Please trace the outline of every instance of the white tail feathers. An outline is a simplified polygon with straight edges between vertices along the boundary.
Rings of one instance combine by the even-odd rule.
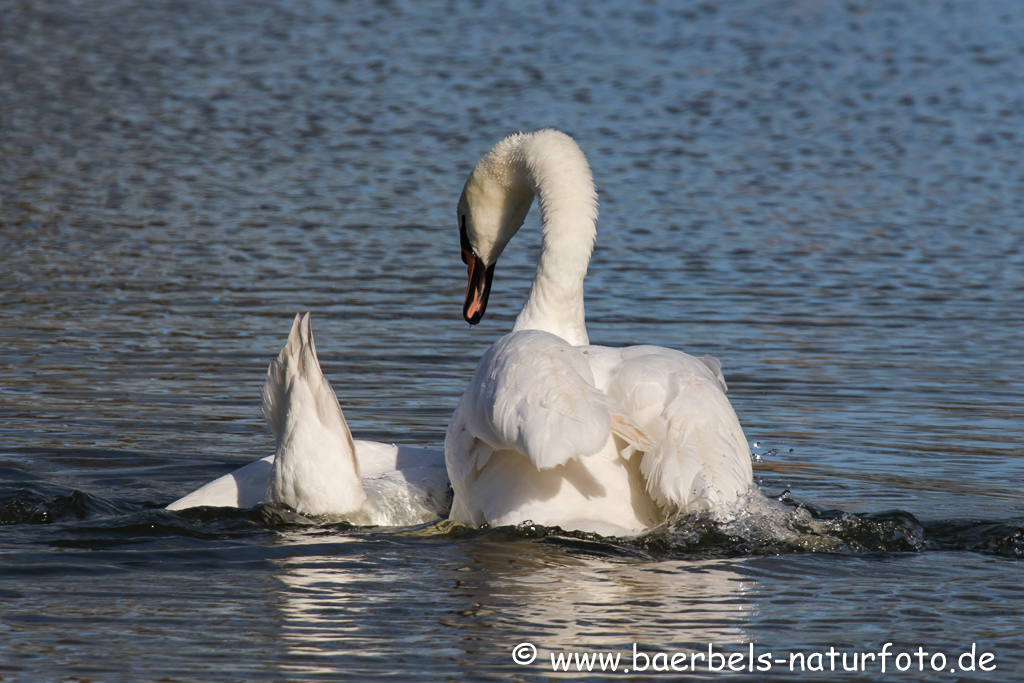
[[[287,388],[288,358],[299,359],[304,337],[309,340],[308,344],[315,360],[316,356],[315,347],[312,340],[311,326],[308,312],[304,317],[297,313],[286,343],[275,360],[271,361],[267,373],[267,378],[261,390],[262,400],[261,409],[276,441],[280,440],[281,430],[285,417]]]
[[[276,439],[277,447],[266,500],[285,504],[302,513],[317,515],[342,515],[358,510],[365,501],[351,435],[333,390],[321,371],[316,353],[309,313],[295,317],[287,342],[276,359],[270,365],[262,394],[263,413]]]
[[[286,345],[270,365],[262,392],[262,409],[276,441],[276,454],[229,473],[167,506],[170,511],[199,506],[247,507],[263,502],[283,503],[304,514],[337,516],[355,524],[398,526],[423,523],[448,515],[451,500],[443,453],[427,449],[364,441],[354,442],[333,391],[320,369],[311,328],[310,315],[296,315]]]

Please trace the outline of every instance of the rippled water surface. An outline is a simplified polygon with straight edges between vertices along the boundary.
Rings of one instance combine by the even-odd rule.
[[[1016,2],[679,2],[497,3],[274,1],[8,0],[0,5],[0,672],[2,680],[360,680],[377,673],[401,680],[542,680],[552,675],[549,654],[612,652],[685,652],[826,653],[942,651],[948,666],[882,674],[873,660],[862,676],[878,680],[1021,680],[1024,540],[1024,169],[1024,6]],[[504,134],[548,126],[572,133],[591,160],[601,199],[598,245],[587,282],[588,329],[595,344],[653,343],[720,357],[764,493],[784,503],[735,526],[686,518],[639,541],[617,542],[535,528],[476,531],[445,523],[401,531],[318,524],[277,509],[162,511],[167,502],[273,449],[258,407],[258,389],[296,311],[312,310],[321,360],[357,437],[440,447],[449,417],[483,349],[509,328],[529,285],[538,236],[534,215],[498,267],[487,320],[472,330],[460,319],[465,272],[459,256],[453,206],[471,164]],[[994,672],[948,673],[972,645],[995,656]],[[825,676],[778,666],[749,679],[812,680]],[[517,666],[512,647],[527,641],[539,649],[537,662]]]

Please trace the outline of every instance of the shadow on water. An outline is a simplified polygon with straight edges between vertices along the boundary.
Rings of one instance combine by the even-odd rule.
[[[773,499],[754,491],[739,514],[724,519],[707,512],[684,514],[636,538],[613,538],[525,522],[517,526],[477,529],[448,519],[407,528],[356,527],[348,523],[306,517],[279,506],[261,504],[247,509],[201,507],[172,513],[153,503],[137,503],[106,499],[76,490],[66,490],[46,484],[24,482],[0,488],[0,524],[9,535],[21,526],[21,533],[31,535],[33,543],[62,548],[98,549],[193,540],[229,542],[260,538],[271,534],[309,531],[318,535],[342,534],[369,542],[383,541],[415,544],[450,541],[536,543],[555,546],[574,554],[656,560],[702,560],[802,553],[848,554],[965,551],[1015,558],[1024,558],[1024,517],[1001,520],[962,519],[923,521],[906,511],[894,510],[857,514],[835,509],[822,509],[794,500],[787,490]],[[48,525],[47,533],[40,534],[39,525]]]

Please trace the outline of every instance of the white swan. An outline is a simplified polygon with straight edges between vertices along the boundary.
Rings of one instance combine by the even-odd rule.
[[[527,521],[607,534],[637,533],[680,511],[725,510],[740,500],[753,484],[748,442],[729,401],[718,361],[708,356],[699,359],[674,350],[650,346],[611,348],[589,345],[584,316],[583,285],[596,234],[597,199],[588,163],[574,140],[557,130],[543,130],[506,137],[475,165],[457,206],[463,257],[468,266],[469,283],[463,313],[468,323],[477,324],[485,312],[495,262],[524,219],[536,194],[541,208],[542,246],[533,286],[510,334],[501,338],[485,353],[451,420],[445,440],[446,461],[454,495],[451,517],[464,523],[502,525]]]
[[[256,461],[214,481],[166,507],[173,511],[199,506],[248,507],[263,502],[282,503],[303,514],[338,517],[357,524],[403,526],[435,520],[448,514],[450,493],[442,453],[427,449],[353,440],[333,390],[320,369],[308,314],[296,315],[288,340],[276,360],[271,362],[263,392],[262,410],[277,442],[276,454]]]

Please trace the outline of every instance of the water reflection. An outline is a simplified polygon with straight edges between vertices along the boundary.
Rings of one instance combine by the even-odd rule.
[[[540,653],[533,672],[549,671],[550,653],[603,651],[629,653],[634,643],[649,652],[703,651],[709,643],[737,646],[746,639],[745,625],[754,611],[748,593],[753,584],[730,562],[721,560],[645,562],[554,551],[551,546],[522,542],[437,543],[417,546],[416,552],[387,542],[297,532],[282,534],[281,542],[299,554],[278,561],[278,575],[284,586],[279,597],[282,638],[290,654],[281,665],[288,674],[325,676],[358,669],[379,670],[387,664],[443,661],[462,677],[482,662],[512,669],[511,649],[520,642],[532,642]]]
[[[405,0],[35,1],[0,2],[0,470],[10,482],[36,481],[118,501],[160,505],[274,450],[258,410],[258,388],[295,311],[311,310],[323,321],[321,359],[354,431],[364,438],[436,445],[484,347],[509,328],[530,283],[531,250],[510,249],[495,282],[490,324],[469,331],[458,316],[464,288],[452,207],[471,164],[503,133],[554,125],[573,133],[589,155],[601,197],[599,237],[587,284],[588,327],[596,344],[651,343],[720,357],[746,434],[778,450],[755,468],[765,488],[824,506],[872,512],[900,507],[924,519],[1011,519],[1024,514],[1021,501],[1024,253],[1020,156],[1024,3],[899,3],[739,0],[728,2],[453,3],[448,8]],[[930,552],[893,562],[822,555],[761,559],[755,592],[723,562],[638,562],[581,555],[519,541],[500,546],[310,532],[282,535],[265,564],[261,534],[247,553],[218,541],[220,526],[186,540],[172,562],[149,536],[132,553],[103,554],[122,534],[105,528],[63,531],[85,550],[38,545],[48,525],[2,525],[8,583],[1,612],[0,677],[118,679],[130,655],[134,678],[309,679],[323,674],[263,675],[262,661],[303,671],[402,671],[405,678],[498,680],[523,673],[509,661],[512,642],[533,634],[542,648],[589,642],[627,645],[634,632],[660,646],[717,633],[731,639],[747,618],[758,645],[865,643],[899,639],[960,647],[960,638],[986,638],[998,649],[1001,672],[1021,668],[1019,563],[974,553]],[[949,544],[1019,554],[1021,533],[1012,526],[994,536]]]

